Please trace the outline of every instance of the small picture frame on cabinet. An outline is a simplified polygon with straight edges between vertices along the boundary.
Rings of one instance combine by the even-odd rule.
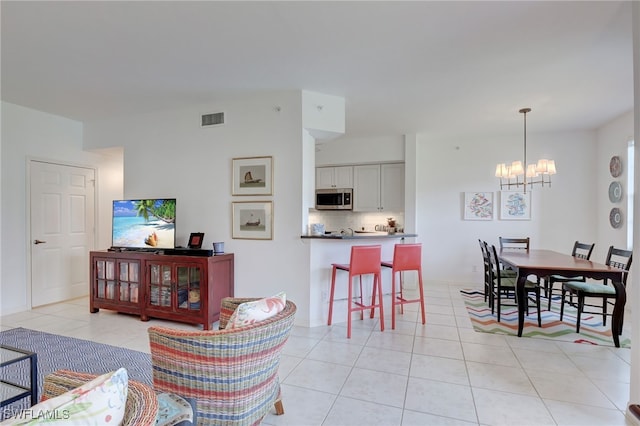
[[[188,248],[193,249],[200,249],[202,246],[203,241],[204,237],[204,233],[191,233],[190,236],[188,244]]]

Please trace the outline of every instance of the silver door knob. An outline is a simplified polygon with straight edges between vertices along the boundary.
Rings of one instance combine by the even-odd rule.
[[[42,244],[47,242],[45,241],[44,241],[36,239],[35,241],[34,239],[34,244]]]

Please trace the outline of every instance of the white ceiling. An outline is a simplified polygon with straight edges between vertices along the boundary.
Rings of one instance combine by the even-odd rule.
[[[536,131],[591,130],[633,108],[633,83],[631,1],[577,2],[390,1],[366,2],[184,2],[180,1],[80,2],[55,1],[31,2],[1,0],[1,90],[2,100],[82,121],[200,104],[259,91],[302,89],[344,97],[347,105],[347,136],[359,137],[399,135],[416,132],[439,135],[511,132],[522,126],[521,107],[532,107],[527,124]]]

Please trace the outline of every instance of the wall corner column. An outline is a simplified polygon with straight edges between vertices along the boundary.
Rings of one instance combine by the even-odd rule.
[[[629,404],[640,404],[640,344],[640,327],[636,325],[640,324],[640,291],[629,291],[630,299],[626,302],[631,306],[633,326],[631,330],[632,339],[631,356]],[[632,2],[633,53],[634,95],[634,141],[640,141],[640,3]],[[633,232],[633,246],[636,251],[640,246],[640,226],[635,226]],[[636,266],[632,271],[631,283],[640,284],[640,268]],[[640,197],[636,195],[634,199],[634,217],[640,218]],[[636,144],[634,160],[635,165],[640,164],[640,150]],[[636,173],[634,177],[635,187],[640,189],[640,173]],[[627,417],[635,419],[636,424],[640,424],[640,419],[637,419],[627,408]]]

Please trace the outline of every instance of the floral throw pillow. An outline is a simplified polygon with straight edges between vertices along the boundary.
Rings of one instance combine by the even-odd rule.
[[[54,425],[72,425],[76,426],[91,425],[119,425],[123,421],[128,391],[128,377],[126,368],[121,368],[116,371],[102,375],[79,387],[56,397],[48,399],[27,409],[26,409],[0,424],[5,425],[33,425],[43,423]]]
[[[240,304],[233,313],[229,319],[226,329],[232,329],[251,325],[257,322],[265,320],[274,316],[284,309],[286,302],[286,296],[285,292],[280,292],[274,296]]]

